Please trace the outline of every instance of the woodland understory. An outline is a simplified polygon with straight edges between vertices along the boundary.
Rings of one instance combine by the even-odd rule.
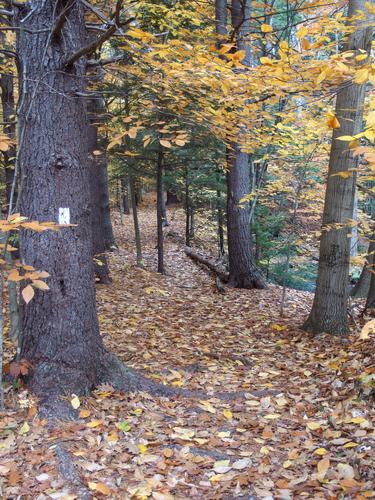
[[[223,294],[217,290],[213,276],[186,257],[183,243],[184,220],[182,208],[172,208],[169,227],[165,229],[165,252],[166,276],[155,272],[157,257],[153,208],[144,207],[139,211],[143,240],[144,268],[135,266],[133,226],[129,216],[121,223],[118,213],[113,216],[118,250],[109,254],[112,284],[97,286],[97,300],[100,328],[106,347],[140,375],[139,381],[152,380],[135,393],[116,392],[110,384],[101,385],[89,396],[67,398],[66,404],[77,408],[78,420],[49,422],[38,413],[38,401],[31,393],[8,384],[5,390],[6,408],[0,419],[0,497],[8,499],[154,498],[158,500],[192,498],[196,499],[269,498],[369,498],[374,496],[375,466],[375,413],[371,394],[361,389],[361,377],[373,371],[374,337],[360,341],[358,333],[367,319],[360,316],[363,306],[360,300],[352,309],[351,334],[346,338],[323,334],[313,337],[299,329],[311,307],[313,294],[288,289],[282,319],[279,310],[282,288],[272,284],[265,290],[242,290],[226,288]],[[154,388],[166,387],[165,395],[152,394]],[[7,357],[12,353],[10,341],[6,339]]]

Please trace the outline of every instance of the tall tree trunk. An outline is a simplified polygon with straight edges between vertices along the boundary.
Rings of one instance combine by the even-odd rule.
[[[105,252],[106,249],[104,237],[104,220],[102,206],[103,201],[102,199],[105,188],[102,182],[101,171],[106,168],[106,161],[101,160],[101,156],[93,153],[99,149],[98,140],[98,130],[95,123],[98,118],[96,112],[97,106],[94,99],[88,102],[90,124],[88,132],[88,150],[90,181],[91,205],[91,221],[92,229],[93,249],[94,269],[95,275],[99,283],[107,284],[111,282],[109,272],[108,263]]]
[[[190,195],[189,176],[189,172],[187,166],[185,169],[185,225],[185,243],[187,247],[191,247],[190,235],[191,237],[190,230],[190,213],[191,215],[190,206]]]
[[[371,268],[366,270],[368,275],[370,275],[370,283],[368,291],[366,303],[365,308],[365,310],[371,309],[374,310],[375,308],[375,281],[374,256],[373,253],[370,257],[372,264]],[[375,242],[373,239],[370,244],[369,252],[371,251],[375,251]]]
[[[91,204],[87,150],[87,135],[88,125],[84,99],[78,97],[85,93],[85,57],[80,58],[71,68],[65,68],[66,57],[86,44],[87,39],[82,4],[76,2],[66,15],[67,19],[61,36],[50,39],[50,31],[44,28],[54,26],[55,2],[51,0],[37,0],[24,4],[18,11],[25,29],[19,31],[17,47],[21,68],[23,112],[21,118],[21,141],[20,145],[21,179],[20,207],[22,214],[34,220],[59,222],[61,212],[75,226],[39,233],[24,230],[21,235],[21,261],[49,273],[49,291],[36,290],[34,299],[22,308],[21,323],[22,334],[21,355],[33,365],[29,378],[29,386],[37,394],[44,397],[56,394],[82,394],[91,389],[98,381],[105,351],[100,337],[96,310],[92,255],[92,231],[90,221]]]
[[[137,258],[137,265],[142,267],[143,263],[142,249],[141,242],[141,238],[138,218],[137,207],[135,193],[135,184],[133,175],[129,174],[129,186],[131,201],[133,217],[134,228],[135,234],[136,252]]]
[[[228,240],[229,273],[229,285],[236,288],[265,288],[265,283],[260,271],[257,267],[252,253],[251,244],[250,203],[240,201],[249,193],[250,185],[250,176],[249,155],[241,151],[240,144],[232,144],[228,152],[229,169],[227,175],[227,218]],[[244,50],[246,54],[244,61],[245,65],[249,60],[249,46],[244,38],[249,31],[250,0],[232,0],[232,27],[235,33],[236,45],[236,50]]]
[[[336,102],[336,116],[341,126],[333,131],[323,218],[317,284],[312,309],[308,318],[304,325],[305,329],[314,333],[325,332],[336,334],[345,334],[348,330],[347,306],[349,291],[350,239],[347,235],[351,230],[347,222],[353,218],[353,210],[355,191],[355,172],[348,178],[337,175],[341,172],[347,172],[351,169],[356,167],[357,161],[353,156],[346,142],[336,139],[340,136],[346,135],[353,136],[362,129],[363,106],[365,91],[365,85],[343,85],[338,92]],[[369,54],[372,36],[372,28],[362,20],[358,21],[358,11],[366,13],[365,0],[349,0],[348,24],[352,24],[351,17],[356,16],[357,27],[355,33],[351,34],[343,49],[357,52],[364,50]],[[334,229],[332,225],[340,225]]]
[[[165,275],[164,260],[164,254],[163,219],[163,154],[163,147],[159,145],[157,161],[157,239],[158,261],[158,272]]]
[[[125,174],[121,179],[121,209],[125,215],[129,215],[130,214],[129,191],[129,178],[128,174]]]
[[[3,153],[5,168],[5,178],[6,196],[7,204],[9,205],[11,194],[14,177],[16,153],[16,146],[15,142],[16,138],[15,107],[14,92],[13,81],[14,79],[12,74],[1,74],[0,79],[1,96],[4,126],[3,128],[4,132],[14,143],[10,145],[9,149]],[[16,190],[15,192],[15,196],[12,203],[14,208],[16,201]]]
[[[16,133],[15,112],[14,89],[14,79],[12,74],[1,74],[0,79],[1,98],[2,106],[2,112],[4,124],[3,131],[14,143],[10,145],[9,149],[3,153],[5,168],[5,179],[7,212],[12,211],[16,205],[17,191],[15,186],[13,187],[15,171],[16,149]],[[12,281],[8,281],[9,306],[10,322],[10,338],[15,342],[19,335],[19,318],[18,295],[17,284]],[[12,265],[12,253],[6,252],[6,261]],[[13,199],[11,200],[12,187],[14,189]],[[12,207],[9,206],[12,200]]]
[[[352,298],[356,299],[363,298],[367,297],[369,292],[371,280],[373,273],[370,271],[375,271],[374,267],[375,239],[375,234],[371,238],[371,239],[367,253],[369,254],[367,259],[368,263],[364,265],[361,273],[357,283],[352,287],[350,294]]]
[[[180,200],[177,194],[170,188],[168,188],[167,191],[166,206],[174,205],[179,203],[180,201]]]
[[[169,225],[167,217],[167,213],[165,200],[164,193],[164,180],[162,175],[162,189],[161,187],[162,194],[161,198],[162,208],[162,213],[163,227],[167,227]],[[164,168],[163,169],[164,171]]]
[[[98,174],[99,200],[98,198],[102,221],[101,221],[105,250],[112,251],[117,248],[117,246],[113,230],[110,207],[109,185],[108,172],[108,158],[105,149],[98,139],[98,131],[96,131],[97,142],[96,149],[102,151],[101,155],[95,158],[99,163]],[[94,99],[94,113],[97,120],[101,118],[106,112],[104,100],[100,98]]]
[[[219,256],[223,256],[225,254],[224,237],[224,222],[222,202],[222,195],[220,185],[220,173],[217,173],[216,181],[217,181],[216,199],[217,221],[217,225],[218,247],[218,252]]]

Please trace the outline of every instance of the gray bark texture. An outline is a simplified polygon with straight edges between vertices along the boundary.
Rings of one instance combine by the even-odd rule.
[[[51,274],[48,279],[49,291],[36,290],[34,299],[28,304],[23,304],[21,318],[21,357],[27,359],[32,365],[28,386],[39,396],[58,394],[86,393],[98,383],[104,356],[104,350],[98,327],[92,257],[91,207],[87,150],[87,137],[88,125],[85,100],[79,97],[85,90],[85,57],[81,58],[67,70],[64,66],[67,56],[75,52],[87,42],[82,5],[77,2],[70,8],[61,36],[51,38],[49,30],[36,33],[20,30],[17,45],[21,68],[21,130],[20,149],[21,183],[20,203],[21,213],[33,220],[58,222],[59,207],[69,208],[71,223],[76,226],[45,232],[23,231],[21,238],[21,261]],[[51,0],[36,0],[18,8],[18,17],[29,30],[43,30],[54,25],[55,3]]]
[[[249,289],[266,287],[265,281],[256,265],[251,246],[250,202],[240,202],[250,191],[250,176],[249,155],[241,151],[239,144],[233,143],[228,150],[228,157],[229,169],[227,175],[227,216],[229,271],[229,286]],[[236,43],[236,50],[244,50],[246,54],[243,64],[248,64],[250,59],[249,46],[245,37],[249,30],[250,0],[233,0],[231,9],[232,17],[232,26]],[[219,27],[222,22],[217,22]]]
[[[348,319],[347,308],[349,293],[350,246],[351,240],[348,236],[352,231],[347,222],[353,218],[353,212],[356,183],[355,172],[348,179],[336,174],[347,171],[356,167],[357,161],[353,156],[347,142],[337,140],[338,137],[345,135],[353,136],[362,129],[363,108],[365,91],[365,85],[342,85],[338,92],[336,102],[336,116],[340,124],[339,128],[334,129],[333,133],[328,172],[320,246],[319,266],[316,289],[312,309],[303,329],[315,333],[325,332],[340,335],[348,333]],[[372,26],[362,21],[355,20],[358,25],[354,33],[350,35],[343,49],[357,51],[364,50],[369,54],[372,36]],[[361,11],[367,13],[364,0],[349,0],[348,23],[353,23],[350,19]]]
[[[100,283],[107,284],[111,282],[109,274],[108,262],[105,254],[106,248],[104,234],[104,222],[103,199],[108,188],[106,184],[102,182],[102,171],[107,169],[106,157],[104,153],[99,155],[94,152],[99,150],[98,137],[98,130],[95,124],[98,118],[96,100],[92,99],[88,103],[89,116],[88,145],[89,171],[91,199],[91,218],[93,245],[94,270],[96,278]]]

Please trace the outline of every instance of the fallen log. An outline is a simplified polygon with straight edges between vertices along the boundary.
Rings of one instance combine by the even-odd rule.
[[[229,273],[220,268],[221,267],[210,260],[210,259],[204,256],[199,254],[192,249],[186,246],[185,251],[186,255],[194,261],[208,268],[211,272],[215,273],[218,278],[219,278],[222,283],[227,283],[229,279]]]

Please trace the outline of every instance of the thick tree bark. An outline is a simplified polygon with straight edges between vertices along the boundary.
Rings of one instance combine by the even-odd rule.
[[[33,364],[28,386],[37,394],[44,397],[56,394],[82,394],[94,387],[103,371],[104,348],[100,337],[96,310],[92,255],[91,208],[87,151],[87,135],[88,125],[84,99],[78,97],[85,92],[85,58],[81,58],[68,70],[63,70],[66,56],[87,43],[82,5],[76,2],[68,13],[62,36],[51,40],[45,26],[53,26],[55,2],[51,0],[35,0],[19,8],[19,17],[24,19],[23,26],[39,33],[33,34],[25,30],[19,30],[17,48],[21,66],[22,102],[20,158],[21,164],[21,181],[20,206],[22,214],[34,220],[58,222],[63,208],[65,215],[70,214],[70,221],[74,226],[43,232],[23,231],[21,238],[21,261],[32,265],[37,269],[49,272],[49,291],[35,291],[35,296],[29,304],[24,304],[21,317],[21,356]]]
[[[164,227],[163,218],[163,154],[163,150],[161,145],[159,145],[158,155],[157,160],[157,239],[158,261],[158,272],[165,275],[164,260],[164,244],[163,225]]]
[[[230,272],[229,285],[236,288],[245,288],[249,289],[266,287],[265,282],[255,262],[251,247],[250,202],[240,202],[249,192],[250,186],[250,176],[249,155],[241,151],[240,145],[233,143],[229,149],[227,154],[229,165],[227,176],[227,218],[228,240],[229,274]],[[232,0],[232,27],[234,31],[236,43],[236,50],[245,50],[246,54],[244,64],[249,61],[249,49],[248,44],[244,38],[249,30],[250,0]]]
[[[175,205],[181,202],[178,196],[175,192],[170,189],[167,189],[167,195],[166,202],[166,206]]]
[[[338,92],[336,102],[336,116],[341,126],[333,131],[323,218],[317,283],[312,310],[303,328],[314,333],[325,332],[342,335],[348,332],[348,322],[347,307],[349,291],[350,239],[347,234],[351,232],[348,222],[353,218],[353,211],[355,191],[355,172],[348,178],[337,175],[356,167],[357,161],[353,156],[347,142],[336,140],[340,136],[347,135],[352,136],[359,132],[362,127],[363,106],[365,91],[365,85],[343,85]],[[349,0],[348,22],[351,23],[350,18],[357,15],[357,30],[351,35],[343,50],[351,50],[355,52],[363,50],[369,54],[372,36],[372,28],[371,23],[364,23],[363,20],[358,21],[358,10],[367,14],[364,0]]]

